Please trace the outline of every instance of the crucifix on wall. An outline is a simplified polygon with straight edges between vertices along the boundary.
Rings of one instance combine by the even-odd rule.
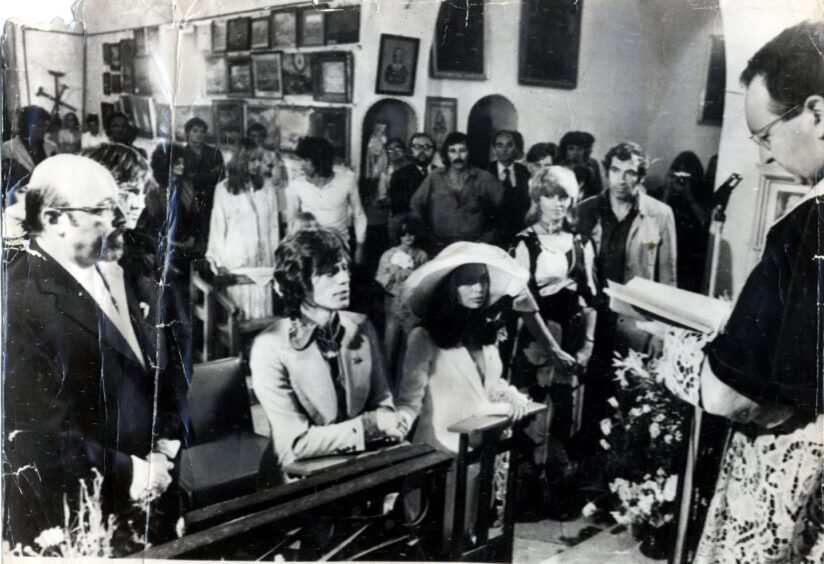
[[[63,101],[62,98],[69,87],[65,83],[61,84],[60,80],[66,73],[50,70],[48,71],[54,78],[54,95],[45,92],[42,86],[38,88],[36,95],[45,97],[54,102],[51,114],[55,114],[59,112],[61,106],[73,111],[77,111],[77,108]]]

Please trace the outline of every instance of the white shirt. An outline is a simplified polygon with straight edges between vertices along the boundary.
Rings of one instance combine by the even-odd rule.
[[[335,169],[333,179],[322,187],[316,186],[304,177],[300,177],[291,182],[287,190],[287,204],[289,212],[290,225],[299,212],[311,212],[321,226],[337,231],[344,239],[348,241],[350,224],[354,226],[356,242],[362,243],[366,240],[367,218],[360,199],[356,178],[353,172],[345,169]]]
[[[107,136],[101,131],[98,132],[98,135],[94,135],[89,131],[85,131],[81,136],[81,146],[83,149],[95,147],[103,143],[108,143],[109,141]]]
[[[509,180],[512,185],[516,184],[515,183],[515,178],[514,163],[510,164],[508,167],[503,165],[500,161],[497,162],[498,174],[499,179],[502,183],[506,178],[505,171],[509,170]]]

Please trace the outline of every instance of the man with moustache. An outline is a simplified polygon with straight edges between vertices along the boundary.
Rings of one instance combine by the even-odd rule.
[[[488,171],[468,166],[467,135],[455,131],[447,136],[441,149],[441,157],[446,166],[430,173],[412,197],[410,204],[411,213],[421,221],[427,236],[426,249],[432,257],[446,246],[457,241],[465,241],[491,243],[496,240],[497,232],[495,222],[496,212],[504,196],[503,185]]]
[[[415,133],[410,139],[409,143],[411,162],[393,172],[390,181],[389,191],[390,209],[390,215],[388,227],[390,240],[395,241],[397,237],[397,230],[400,224],[410,212],[410,202],[412,197],[432,168],[432,162],[436,149],[434,140],[427,133]]]
[[[31,239],[30,252],[15,262],[8,275],[5,307],[4,468],[6,472],[4,538],[13,544],[31,545],[38,532],[64,524],[63,498],[71,511],[76,510],[82,478],[90,489],[95,470],[102,476],[102,511],[124,519],[137,501],[152,515],[150,502],[170,487],[180,428],[174,392],[165,389],[163,352],[155,350],[156,336],[150,323],[141,323],[143,314],[122,278],[108,277],[105,263],[117,260],[122,253],[125,218],[118,204],[118,184],[103,166],[83,156],[59,155],[40,163],[33,171],[27,194],[25,228]]]

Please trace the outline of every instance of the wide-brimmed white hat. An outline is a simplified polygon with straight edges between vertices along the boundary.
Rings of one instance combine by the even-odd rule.
[[[417,317],[425,315],[430,298],[434,290],[445,277],[459,266],[476,263],[486,265],[489,274],[490,284],[489,306],[505,296],[515,297],[523,292],[529,279],[529,272],[504,251],[497,247],[483,243],[457,242],[448,246],[433,259],[416,269],[405,282],[401,297]]]

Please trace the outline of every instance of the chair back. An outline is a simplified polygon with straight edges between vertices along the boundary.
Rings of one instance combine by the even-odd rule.
[[[243,373],[241,359],[235,357],[212,361],[194,365],[188,396],[190,419],[190,426],[193,445],[214,441],[233,433],[253,431],[250,398]]]

